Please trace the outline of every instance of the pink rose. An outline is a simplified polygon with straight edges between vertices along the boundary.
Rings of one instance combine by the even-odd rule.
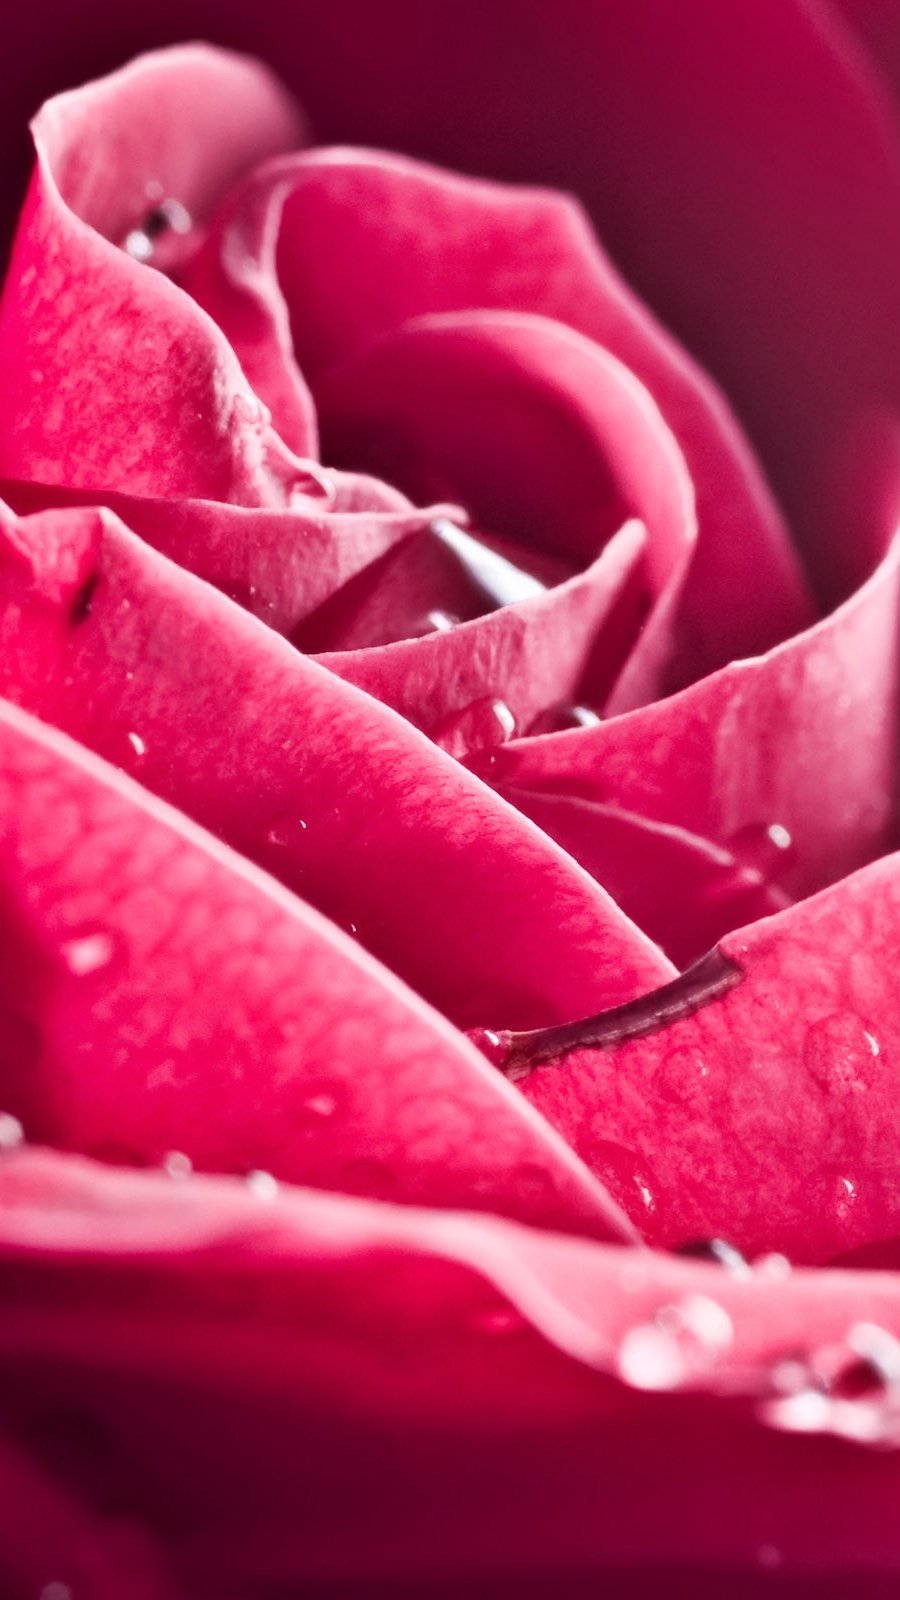
[[[863,1596],[900,1594],[900,1344],[896,806],[897,610],[900,599],[900,161],[892,102],[860,40],[900,74],[889,0],[845,0],[849,21],[792,0],[511,4],[331,3],[215,16],[223,41],[264,55],[300,98],[248,54],[178,43],[97,79],[112,58],[213,27],[202,7],[151,24],[98,4],[68,21],[32,7],[8,59],[10,129],[40,88],[95,77],[47,101],[33,122],[35,161],[0,304],[0,884],[5,956],[0,992],[0,1593],[44,1600],[285,1600],[289,1597]],[[725,386],[730,401],[621,277],[620,265]]]

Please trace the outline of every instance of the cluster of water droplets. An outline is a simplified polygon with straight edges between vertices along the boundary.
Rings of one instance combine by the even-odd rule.
[[[735,1340],[731,1314],[712,1293],[689,1292],[661,1305],[651,1317],[628,1328],[618,1346],[616,1365],[619,1377],[631,1387],[652,1392],[672,1391],[708,1380]],[[676,1254],[720,1266],[730,1278],[746,1282],[784,1279],[791,1274],[790,1262],[777,1252],[765,1255],[751,1262],[734,1246],[719,1238],[689,1241]],[[640,1277],[634,1287],[643,1286]]]
[[[140,222],[127,233],[122,246],[126,254],[136,261],[155,264],[161,245],[170,238],[182,239],[190,233],[194,221],[182,203],[176,199],[164,196],[161,186],[155,182],[147,185],[147,197],[150,207]]]
[[[653,1319],[630,1328],[622,1338],[617,1355],[617,1368],[620,1377],[631,1387],[651,1391],[671,1390],[698,1379],[708,1372],[733,1342],[734,1331],[730,1315],[718,1301],[704,1294],[689,1294],[659,1308]]]
[[[850,1326],[844,1338],[804,1353],[787,1354],[774,1365],[770,1377],[770,1390],[760,1406],[763,1419],[780,1430],[797,1433],[827,1434],[857,1443],[888,1448],[900,1448],[900,1341],[889,1331],[872,1322],[860,1321]]]

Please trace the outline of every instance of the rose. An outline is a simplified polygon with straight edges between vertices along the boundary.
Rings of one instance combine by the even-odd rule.
[[[505,1087],[455,1033],[310,910],[102,764],[12,708],[4,715],[5,902],[13,952],[3,992],[8,1097],[35,1141],[106,1158],[103,1165],[26,1148],[4,1166],[5,1362],[17,1381],[4,1436],[7,1583],[105,1593],[235,1590],[343,1575],[355,1586],[476,1574],[553,1594],[579,1571],[633,1586],[644,1564],[732,1593],[738,1571],[850,1569],[856,1594],[870,1571],[896,1568],[888,1503],[896,1469],[815,1435],[879,1442],[892,1438],[897,1318],[892,1274],[783,1273],[783,1257],[723,1267],[596,1244],[623,1227],[596,1180],[515,1097],[523,1090],[566,1132],[651,1238],[669,1245],[720,1226],[755,1253],[778,1243],[813,1262],[892,1231],[889,1068],[896,1050],[885,961],[893,936],[891,859],[781,918],[721,942],[725,957],[690,984],[610,1018],[609,1008],[663,982],[672,970],[577,870],[472,777],[138,542],[111,516],[80,509],[5,522],[4,691],[161,791],[342,921],[461,1023],[539,1025],[605,1007],[596,1035],[620,1046],[577,1050]],[[263,609],[281,632],[377,555],[417,538],[408,507],[370,482],[341,478],[334,512],[268,429],[224,341],[164,280],[106,249],[52,194],[90,174],[90,94],[43,116],[50,173],[35,190],[9,280],[2,341],[19,393],[2,438],[11,499],[25,509],[60,498],[42,479],[114,505],[147,541]],[[890,754],[878,732],[892,691],[892,558],[839,614],[753,667],[730,668],[675,698],[587,731],[514,741],[481,770],[580,854],[604,846],[599,875],[626,852],[620,892],[633,891],[637,852],[681,867],[691,918],[665,916],[668,941],[737,925],[735,906],[777,894],[745,828],[776,822],[771,850],[796,837],[787,886],[801,896],[885,847]],[[212,148],[220,170],[190,173],[199,186],[231,176],[287,133],[284,103],[246,68],[192,59],[126,91],[101,122],[99,205],[128,241],[134,177],[174,144],[176,165]],[[626,496],[645,489],[648,462],[678,487],[692,429],[669,436],[635,385],[569,335],[554,334],[553,355],[592,371],[592,404],[612,396],[648,441],[640,475],[611,435],[611,400],[599,441]],[[870,553],[890,526],[893,446],[888,422],[864,431],[853,505]],[[272,291],[256,279],[256,303],[215,304],[259,389],[309,423],[274,343],[240,345]],[[371,438],[369,407],[392,400],[390,361],[332,386],[333,413]],[[585,617],[555,592],[532,605],[528,682]],[[737,456],[734,479],[760,514],[760,487],[707,394],[707,428],[691,481],[718,445],[712,504]],[[677,617],[658,603],[649,670],[677,671],[696,560]],[[456,666],[508,667],[512,616],[486,617]],[[459,633],[409,647],[418,683],[403,710],[424,721],[426,693]],[[215,226],[205,253],[167,261],[206,300],[224,255]],[[123,1163],[162,1158],[177,1138],[204,1171],[255,1172],[244,1189],[167,1157],[164,1177],[123,1172]],[[517,1073],[564,1042],[547,1033],[505,1043],[505,1064]],[[672,747],[690,752],[696,770],[668,775],[659,816],[653,767]],[[515,322],[517,366],[537,363],[549,329]],[[484,385],[494,371],[468,328],[460,366]],[[478,718],[449,733],[473,764],[485,729]],[[177,258],[183,216],[171,208],[154,245]],[[318,538],[312,560],[285,559],[284,529]],[[862,413],[857,370],[846,415],[826,418],[837,440]],[[579,590],[594,630],[605,620],[595,573]],[[302,1184],[401,1200],[401,1209],[293,1187]],[[634,533],[610,575],[610,589],[634,572]],[[681,1495],[670,1465],[688,1454],[698,1481]],[[427,406],[404,416],[426,430],[412,459],[429,461]],[[171,131],[189,91],[194,143]],[[651,536],[667,526],[663,492],[647,510]],[[612,796],[590,791],[599,749]],[[761,730],[770,734],[766,773],[753,774]],[[753,1493],[721,1501],[746,1471]],[[528,470],[524,459],[503,483],[505,499]],[[666,1029],[638,1034],[665,1004]],[[866,1503],[846,1501],[864,1468]],[[422,343],[400,350],[414,375]],[[113,172],[106,128],[125,157]]]

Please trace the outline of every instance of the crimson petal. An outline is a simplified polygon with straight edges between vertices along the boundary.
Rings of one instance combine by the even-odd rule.
[[[27,1439],[48,1404],[100,1426],[120,1497],[134,1497],[187,1589],[235,1597],[269,1586],[343,1582],[354,1595],[377,1578],[398,1593],[442,1579],[451,1594],[475,1572],[498,1582],[529,1571],[535,1592],[567,1593],[561,1573],[630,1574],[645,1585],[696,1570],[696,1594],[756,1594],[753,1582],[812,1585],[837,1573],[855,1596],[877,1575],[900,1571],[895,1512],[900,1456],[847,1443],[854,1425],[873,1442],[890,1442],[890,1399],[876,1393],[833,1413],[845,1440],[825,1440],[827,1395],[804,1434],[781,1405],[789,1383],[873,1332],[891,1349],[900,1335],[898,1281],[890,1275],[798,1271],[785,1278],[764,1267],[738,1278],[711,1264],[635,1253],[451,1212],[441,1215],[286,1188],[264,1208],[232,1182],[201,1178],[177,1187],[154,1175],[127,1175],[34,1150],[15,1155],[0,1165],[0,1362],[3,1412]],[[650,1360],[653,1333],[676,1340],[674,1361]],[[734,1492],[752,1476],[754,1494]]]
[[[625,999],[671,975],[666,959],[556,845],[395,714],[317,665],[231,602],[130,534],[110,513],[71,509],[6,519],[0,589],[4,646],[0,669],[2,692],[124,768],[331,915],[417,988],[461,1022],[475,1022],[496,1006],[499,1021],[524,1026]]]
[[[132,1162],[161,1162],[172,1149],[204,1168],[244,1173],[255,1170],[310,1183],[437,1205],[483,1206],[617,1237],[623,1226],[600,1189],[537,1117],[522,1118],[512,1090],[498,1093],[498,1078],[453,1029],[314,911],[131,782],[21,712],[0,704],[1,869],[7,959],[2,990],[3,1061],[0,1105],[40,1141]]]
[[[797,906],[725,936],[717,950],[741,980],[687,1015],[659,1012],[654,1032],[654,997],[643,1006],[644,1033],[601,1048],[575,1047],[551,1064],[538,1065],[520,1082],[523,1091],[612,1189],[652,1242],[669,1245],[697,1237],[721,1236],[749,1251],[782,1250],[797,1260],[818,1262],[898,1231],[900,1144],[896,1065],[900,1055],[895,976],[900,955],[900,855],[882,860]],[[539,1035],[516,1046],[522,1071],[535,1053],[545,1056]],[[591,1024],[573,1028],[574,1039],[591,1040]]]
[[[781,521],[722,399],[624,286],[600,250],[576,203],[562,196],[534,189],[512,189],[447,174],[402,158],[333,149],[276,161],[260,169],[231,200],[185,278],[188,287],[221,323],[240,354],[243,317],[234,315],[236,283],[243,285],[256,340],[261,319],[269,317],[271,349],[290,362],[283,338],[284,304],[289,308],[295,356],[315,395],[323,375],[380,336],[419,315],[478,308],[539,313],[569,325],[604,345],[645,383],[684,450],[698,495],[700,538],[684,620],[694,647],[679,672],[708,670],[738,653],[766,647],[810,621],[809,603]],[[276,274],[245,258],[246,240],[280,227]]]
[[[66,484],[170,496],[193,495],[254,504],[281,504],[302,469],[273,433],[223,334],[174,283],[122,249],[159,193],[174,197],[199,223],[239,172],[298,138],[297,118],[283,90],[261,66],[202,46],[188,46],[140,59],[108,79],[61,96],[45,105],[33,123],[37,165],[19,228],[0,309],[5,378],[0,403],[0,471],[11,477],[37,477]],[[222,103],[230,107],[223,127]]]

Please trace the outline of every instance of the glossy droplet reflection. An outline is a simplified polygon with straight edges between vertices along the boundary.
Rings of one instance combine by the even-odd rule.
[[[711,1262],[723,1268],[732,1276],[736,1278],[748,1279],[752,1277],[752,1271],[749,1263],[740,1250],[723,1239],[717,1238],[700,1238],[688,1241],[676,1247],[674,1253],[685,1258]]]
[[[809,1074],[825,1093],[841,1096],[859,1095],[870,1090],[884,1069],[878,1040],[859,1018],[847,1012],[831,1014],[817,1020],[808,1028],[803,1048],[803,1062]]]
[[[182,1181],[190,1177],[193,1173],[193,1164],[189,1156],[180,1151],[170,1151],[165,1154],[161,1163],[163,1170],[167,1176],[176,1181]]]
[[[186,208],[178,201],[171,197],[160,200],[126,236],[123,245],[124,252],[135,260],[145,263],[151,262],[157,252],[160,241],[170,234],[183,237],[189,233],[192,227],[192,219]]]
[[[715,1300],[703,1295],[689,1295],[676,1302],[660,1307],[653,1321],[639,1324],[625,1334],[619,1347],[617,1368],[623,1380],[633,1387],[652,1391],[673,1389],[706,1373],[729,1347],[735,1335],[729,1312]]]
[[[445,611],[437,609],[428,612],[425,620],[426,626],[423,631],[442,632],[449,632],[459,624],[460,619]]]
[[[278,1181],[270,1172],[262,1170],[253,1170],[247,1174],[245,1181],[247,1188],[254,1197],[262,1201],[271,1201],[277,1197],[279,1189]]]
[[[267,839],[270,845],[274,846],[280,850],[292,848],[300,842],[308,827],[307,821],[294,813],[277,819],[270,827],[267,832]]]
[[[485,696],[471,703],[463,709],[447,718],[430,735],[438,746],[457,759],[462,759],[475,752],[498,747],[514,736],[516,732],[515,716],[505,701],[495,697]]]
[[[579,1140],[579,1153],[606,1186],[614,1199],[638,1227],[656,1212],[658,1191],[657,1181],[647,1162],[635,1152],[615,1142],[595,1137],[590,1124],[584,1139]]]
[[[268,427],[272,421],[271,412],[264,402],[251,392],[236,394],[233,399],[233,412],[236,419],[241,422],[256,427]]]
[[[66,965],[73,974],[80,977],[102,970],[109,965],[115,952],[115,945],[111,936],[103,932],[90,932],[64,941],[61,950]]]
[[[7,1112],[0,1112],[0,1153],[9,1152],[21,1147],[25,1138],[23,1126],[17,1117]]]
[[[526,731],[529,736],[568,731],[599,726],[603,720],[599,713],[585,705],[562,703],[540,713],[528,727]]]
[[[760,1408],[768,1424],[788,1432],[824,1433],[866,1444],[900,1446],[900,1343],[890,1331],[872,1322],[852,1323],[843,1339],[803,1352],[790,1354],[775,1363],[770,1374],[770,1395]]]
[[[764,884],[779,882],[794,864],[795,852],[793,839],[789,830],[780,822],[768,823],[755,823],[742,828],[727,840],[727,847],[742,866],[756,874]]]

